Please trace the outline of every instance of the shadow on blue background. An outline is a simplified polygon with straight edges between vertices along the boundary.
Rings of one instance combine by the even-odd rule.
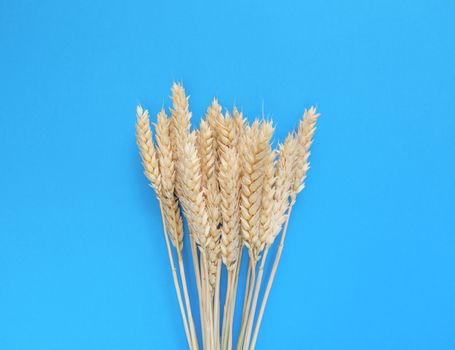
[[[185,341],[162,236],[158,206],[142,172],[134,137],[135,105],[140,102],[154,113],[168,103],[169,87],[175,79],[185,83],[196,121],[215,95],[225,107],[239,106],[250,119],[263,114],[276,122],[276,140],[282,140],[288,130],[295,127],[303,109],[315,103],[322,114],[312,154],[312,167],[305,190],[293,213],[286,246],[259,337],[258,349],[455,349],[455,223],[454,214],[455,182],[455,44],[455,7],[452,1],[389,1],[257,2],[205,3],[120,1],[100,2],[0,1],[0,187],[0,350],[103,349],[184,349]]]

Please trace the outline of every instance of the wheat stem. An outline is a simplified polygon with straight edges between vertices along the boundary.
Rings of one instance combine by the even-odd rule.
[[[290,216],[292,211],[293,206],[294,202],[291,202],[287,215],[282,234],[279,246],[277,250],[275,258],[270,275],[268,280],[267,285],[262,301],[255,328],[252,340],[250,349],[253,350],[255,347],[256,342],[259,330],[264,312],[267,301],[270,293],[277,269],[281,256],[283,249]]]
[[[248,294],[251,277],[251,263],[248,264],[248,269],[247,273],[246,282],[245,288],[243,305],[242,316],[242,323],[244,322],[246,311],[246,302]]]
[[[220,291],[221,273],[222,265],[220,261],[218,264],[217,270],[216,283],[215,289],[214,310],[214,331],[216,342],[216,350],[220,350],[220,295]]]
[[[252,270],[252,263],[251,259],[249,259],[248,266],[248,270],[245,288],[244,295],[243,306],[241,324],[241,331],[238,338],[238,342],[236,343],[240,344],[244,336],[244,332],[243,325],[246,324],[247,320],[248,310],[248,306],[247,301],[250,289],[253,284],[253,282],[252,277],[253,279]],[[236,345],[238,350],[240,345]]]
[[[264,269],[265,262],[267,258],[269,249],[268,245],[265,249],[262,257],[256,284],[251,308],[248,320],[247,331],[244,344],[244,349],[248,349],[248,347],[250,340],[253,324],[255,316],[256,307],[259,295]]]
[[[250,255],[250,260],[252,260],[251,271],[251,282],[248,294],[246,306],[246,318],[242,323],[241,331],[237,345],[237,350],[239,350],[243,347],[246,333],[246,329],[248,318],[249,313],[252,300],[253,292],[255,287],[256,279],[256,262]]]
[[[223,322],[222,326],[221,343],[221,349],[224,350],[226,349],[226,341],[228,322],[229,317],[228,316],[228,308],[230,300],[230,292],[231,288],[232,278],[231,276],[232,272],[228,271],[227,276],[227,281],[226,290],[225,301],[223,309]]]
[[[192,314],[191,307],[188,290],[183,260],[181,253],[178,250],[178,261],[179,265],[182,284],[188,317],[191,335],[192,337],[193,349],[199,349],[198,344],[197,335]]]
[[[204,303],[206,315],[206,319],[205,323],[206,325],[207,343],[211,345],[208,346],[209,349],[213,349],[214,344],[213,329],[212,324],[213,326],[213,316],[212,307],[211,290],[208,268],[209,261],[206,252],[203,250],[201,256],[204,276],[204,290],[205,294]]]
[[[233,320],[235,309],[237,292],[238,282],[238,278],[240,267],[242,253],[240,250],[240,254],[237,263],[236,269],[234,270],[233,279],[234,280],[233,285],[233,299],[231,303],[230,313],[229,326],[229,334],[228,345],[228,349],[232,349],[233,327]]]
[[[188,323],[182,299],[182,296],[177,274],[177,270],[176,270],[172,253],[169,239],[165,224],[164,216],[162,206],[160,201],[160,209],[162,217],[163,225],[163,231],[164,235],[170,263],[172,272],[174,285],[176,290],[177,297],[181,314],[188,343],[190,349],[193,349],[192,340],[189,332]]]
[[[205,328],[203,327],[205,318],[203,310],[203,305],[201,281],[200,268],[199,261],[196,244],[192,234],[190,232],[190,242],[191,252],[192,258],[197,290],[199,304],[200,320],[202,336],[202,339],[205,339]]]

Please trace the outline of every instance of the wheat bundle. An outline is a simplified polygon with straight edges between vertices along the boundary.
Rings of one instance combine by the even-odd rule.
[[[191,131],[191,114],[187,97],[182,84],[174,84],[171,90],[172,107],[169,118],[163,108],[158,114],[153,138],[148,112],[137,106],[136,136],[145,174],[156,193],[160,206],[166,243],[173,279],[189,349],[226,350],[234,348],[246,350],[254,349],[268,298],[282,253],[289,219],[298,193],[302,191],[309,166],[309,155],[318,115],[314,107],[306,110],[296,132],[290,133],[282,145],[274,150],[271,144],[274,130],[271,122],[256,120],[250,125],[242,114],[236,109],[223,115],[221,107],[215,98],[201,122],[198,130]],[[196,329],[182,255],[184,238],[183,217],[187,222],[200,317],[200,333]],[[233,334],[233,321],[242,259],[248,259],[248,271],[245,277],[240,331],[238,335]],[[265,263],[268,257],[274,259],[268,279],[263,281]],[[269,256],[269,249],[281,233],[281,238],[274,256]],[[223,270],[227,277],[225,294],[220,290]],[[264,287],[263,296],[259,298],[260,292]]]

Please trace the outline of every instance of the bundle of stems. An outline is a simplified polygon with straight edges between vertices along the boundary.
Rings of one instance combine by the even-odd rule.
[[[161,211],[166,245],[174,283],[187,341],[190,349],[224,350],[229,349],[245,350],[254,349],[266,305],[281,256],[289,220],[297,195],[303,188],[309,165],[310,148],[318,115],[313,107],[305,111],[296,131],[288,134],[284,142],[276,150],[270,145],[274,130],[271,122],[255,120],[251,125],[237,108],[225,114],[215,98],[201,121],[198,130],[192,131],[188,99],[182,84],[173,84],[171,91],[172,106],[169,117],[163,108],[158,114],[153,138],[148,112],[138,105],[136,134],[145,174],[156,193]],[[196,329],[193,306],[188,289],[187,274],[182,256],[184,237],[183,217],[186,221],[199,308],[200,328]],[[242,259],[247,259],[248,269],[245,278],[241,319],[239,334],[234,335],[234,316],[240,278],[240,267]],[[268,258],[272,265],[268,279],[263,280],[265,264]],[[221,277],[226,276],[225,291],[221,290]],[[278,249],[271,250],[272,245],[279,240]]]

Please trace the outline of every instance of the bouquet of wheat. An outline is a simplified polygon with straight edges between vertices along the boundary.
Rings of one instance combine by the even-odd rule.
[[[224,350],[233,348],[233,341],[237,339],[236,350],[254,349],[265,308],[281,255],[289,219],[297,194],[304,188],[304,182],[309,166],[308,157],[318,115],[314,107],[306,110],[296,132],[290,133],[276,151],[270,144],[274,129],[270,121],[256,121],[250,125],[238,109],[222,114],[222,109],[215,98],[207,111],[205,118],[201,120],[199,130],[191,131],[188,98],[181,83],[172,86],[172,106],[169,118],[163,108],[157,115],[154,142],[147,111],[138,106],[136,134],[145,174],[155,191],[160,205],[166,243],[171,269],[188,345],[190,349]],[[182,255],[184,238],[182,211],[186,220],[198,299],[200,318],[200,340],[196,330]],[[248,261],[239,334],[234,337],[233,330],[234,313],[242,258]],[[279,246],[272,258],[273,264],[268,279],[263,281],[265,263],[271,247],[280,233]],[[224,301],[220,295],[222,272],[227,278]],[[261,288],[265,288],[262,298],[259,298]]]

